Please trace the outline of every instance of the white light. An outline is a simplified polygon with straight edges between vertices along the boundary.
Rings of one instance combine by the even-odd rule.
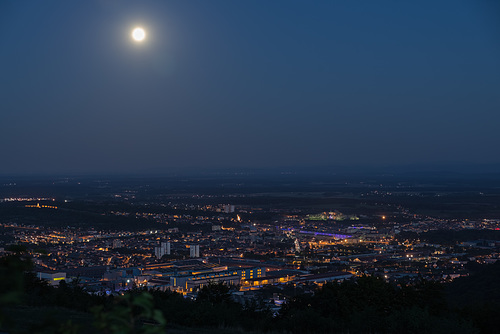
[[[135,28],[132,32],[132,37],[134,40],[139,42],[144,40],[146,36],[145,30],[141,28],[137,27],[139,28]]]

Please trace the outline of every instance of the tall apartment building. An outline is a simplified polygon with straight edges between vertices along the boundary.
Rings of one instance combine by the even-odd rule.
[[[155,256],[159,259],[165,255],[171,255],[170,242],[161,242],[161,244],[159,247],[155,247]]]
[[[195,258],[200,256],[199,253],[199,245],[190,245],[190,257]]]

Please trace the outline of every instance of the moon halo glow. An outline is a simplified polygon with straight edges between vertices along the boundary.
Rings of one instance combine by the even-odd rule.
[[[146,36],[146,33],[144,29],[142,28],[138,27],[134,29],[133,29],[132,33],[132,37],[134,40],[135,41],[140,42],[144,40]]]

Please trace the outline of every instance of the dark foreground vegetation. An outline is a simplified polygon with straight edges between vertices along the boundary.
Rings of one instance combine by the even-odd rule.
[[[471,277],[459,280],[445,287],[437,283],[423,281],[411,286],[390,284],[377,277],[361,277],[354,281],[326,284],[313,294],[290,297],[279,313],[274,315],[261,301],[255,301],[242,305],[232,301],[227,285],[213,283],[200,291],[196,301],[188,300],[181,295],[169,292],[133,290],[122,296],[101,296],[89,294],[75,282],[69,283],[62,282],[58,288],[48,286],[29,272],[30,262],[17,255],[0,258],[0,329],[8,333],[214,333],[248,332],[253,333],[441,333],[496,333],[500,325],[500,294],[499,289],[500,263],[488,266]]]

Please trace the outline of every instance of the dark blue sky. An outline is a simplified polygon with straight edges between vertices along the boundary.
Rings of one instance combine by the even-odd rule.
[[[118,173],[158,171],[173,167],[250,167],[411,164],[500,163],[500,3],[496,1],[245,1],[6,1],[0,1],[0,173]],[[137,25],[144,27],[149,35],[141,45],[131,41],[130,32]]]

